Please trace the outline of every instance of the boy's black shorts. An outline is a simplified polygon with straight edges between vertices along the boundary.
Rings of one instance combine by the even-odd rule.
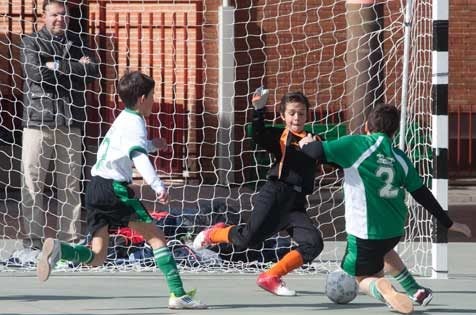
[[[133,190],[129,188],[127,183],[115,181],[111,179],[106,179],[95,175],[87,186],[85,200],[87,211],[87,217],[88,233],[94,234],[98,229],[105,226],[114,227],[127,226],[130,221],[136,221],[149,223],[154,222],[152,218],[139,200],[135,198]]]
[[[398,244],[401,237],[379,240],[370,240],[358,238],[352,235],[347,235],[347,245],[345,254],[341,264],[341,268],[351,275],[356,276],[368,276],[373,275],[383,270],[384,266],[384,256]]]

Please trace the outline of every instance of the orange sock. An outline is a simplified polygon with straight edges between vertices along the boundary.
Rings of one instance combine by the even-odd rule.
[[[280,260],[269,269],[266,273],[273,276],[281,277],[285,275],[291,271],[299,267],[303,264],[303,260],[301,254],[297,250],[293,250],[288,253]]]
[[[234,226],[227,226],[229,227],[219,228],[214,228],[210,233],[210,239],[212,243],[230,243],[230,242],[228,237],[230,229]]]

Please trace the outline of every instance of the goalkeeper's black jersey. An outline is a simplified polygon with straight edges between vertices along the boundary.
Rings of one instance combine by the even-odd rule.
[[[316,169],[316,161],[305,154],[301,150],[298,143],[307,133],[304,131],[299,134],[293,133],[288,128],[266,127],[264,121],[264,110],[254,110],[253,123],[253,140],[260,146],[272,154],[274,158],[273,164],[267,174],[267,178],[271,180],[279,180],[294,186],[305,194],[309,194],[313,192]]]

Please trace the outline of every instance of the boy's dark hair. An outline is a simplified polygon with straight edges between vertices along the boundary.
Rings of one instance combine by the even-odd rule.
[[[44,11],[45,13],[47,5],[53,4],[55,3],[64,6],[67,10],[68,8],[65,0],[45,0],[42,6],[43,13]]]
[[[386,134],[391,138],[396,133],[399,127],[400,121],[400,113],[398,109],[394,105],[388,104],[378,104],[371,112],[367,121],[368,132],[382,132]]]
[[[281,100],[279,107],[279,113],[284,114],[286,107],[287,104],[293,102],[300,103],[305,105],[306,111],[309,109],[310,105],[308,98],[302,93],[300,92],[289,92],[284,95]]]
[[[146,96],[154,89],[155,85],[155,81],[150,77],[144,74],[139,71],[134,71],[130,72],[126,72],[119,81],[117,89],[119,95],[122,100],[127,108],[134,109],[137,102],[140,97]]]

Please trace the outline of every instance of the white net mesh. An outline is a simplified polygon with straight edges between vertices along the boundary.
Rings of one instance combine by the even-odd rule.
[[[132,187],[151,212],[170,211],[169,217],[157,216],[157,223],[165,229],[177,259],[183,267],[198,270],[249,271],[269,265],[294,245],[286,235],[271,239],[256,248],[240,252],[226,245],[201,253],[192,253],[186,245],[197,232],[219,221],[236,224],[246,222],[252,209],[253,199],[264,180],[271,158],[252,143],[248,124],[251,120],[250,95],[261,84],[271,91],[266,117],[269,124],[281,124],[275,105],[285,92],[300,90],[308,96],[312,105],[308,128],[331,140],[350,132],[359,132],[368,109],[378,100],[399,104],[401,99],[405,1],[386,1],[364,6],[344,1],[312,0],[286,1],[229,1],[234,13],[233,38],[223,39],[234,44],[234,70],[235,79],[232,85],[233,111],[219,113],[220,27],[218,23],[221,1],[166,0],[70,0],[70,29],[84,39],[80,48],[88,46],[99,64],[99,78],[86,86],[84,95],[73,83],[71,88],[85,97],[86,105],[80,108],[86,117],[80,146],[77,150],[55,137],[39,155],[44,161],[41,168],[46,177],[36,181],[43,202],[36,204],[38,216],[28,220],[24,210],[26,203],[20,192],[25,186],[21,162],[25,139],[23,127],[25,107],[23,82],[25,78],[21,56],[21,36],[42,29],[42,1],[8,0],[0,3],[0,95],[1,99],[0,184],[2,199],[0,206],[0,257],[7,266],[30,267],[35,254],[21,252],[22,240],[47,236],[61,237],[71,220],[68,210],[74,189],[64,185],[70,176],[79,180],[81,195],[88,182],[97,147],[114,119],[124,107],[114,90],[118,79],[126,69],[139,69],[156,79],[154,114],[148,121],[149,137],[164,136],[173,147],[172,153],[152,157],[162,179],[171,186],[172,203],[165,207],[158,204],[152,191],[138,177]],[[432,41],[431,1],[415,1],[412,22],[406,149],[428,185],[431,179],[431,45]],[[315,184],[315,193],[309,196],[308,212],[324,235],[325,249],[313,264],[300,269],[304,272],[332,270],[337,267],[345,248],[345,240],[341,172],[326,166],[320,169]],[[431,260],[431,221],[424,210],[412,205],[405,241],[398,247],[410,269],[422,275],[429,275]],[[145,269],[151,267],[150,250],[139,240],[125,234],[112,237],[108,266]],[[72,174],[70,158],[64,160],[58,152],[69,148],[81,155],[80,175]],[[233,118],[233,126],[224,129],[219,124],[222,115]],[[26,235],[22,227],[36,225],[40,235]],[[85,212],[83,208],[79,239],[85,239]],[[66,138],[74,132],[66,127],[62,132]],[[217,144],[224,146],[225,150],[217,150]]]

